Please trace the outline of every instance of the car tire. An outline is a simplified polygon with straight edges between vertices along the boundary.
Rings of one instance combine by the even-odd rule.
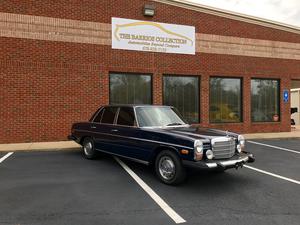
[[[87,138],[84,138],[82,146],[83,153],[85,157],[85,158],[90,159],[95,159],[97,156],[97,151],[95,150],[94,143],[93,139],[89,137],[85,137]]]
[[[155,162],[155,170],[158,177],[163,183],[170,185],[176,185],[182,183],[186,178],[186,171],[184,167],[183,168],[182,163],[180,159],[176,153],[169,150],[162,150],[157,156]]]

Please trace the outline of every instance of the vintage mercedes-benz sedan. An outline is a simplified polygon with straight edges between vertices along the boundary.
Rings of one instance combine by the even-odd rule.
[[[229,168],[238,168],[244,166],[242,164],[254,162],[253,155],[245,151],[245,140],[243,136],[231,132],[204,128],[194,125],[187,124],[174,107],[168,106],[140,105],[113,105],[100,107],[88,122],[73,123],[70,138],[83,146],[83,152],[86,158],[91,159],[95,158],[99,152],[103,152],[133,160],[141,163],[154,165],[158,178],[163,182],[167,184],[178,184],[185,180],[186,175],[185,166],[212,169],[223,171]]]

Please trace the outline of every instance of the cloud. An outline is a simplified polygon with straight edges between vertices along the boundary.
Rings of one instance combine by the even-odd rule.
[[[231,11],[236,12],[267,19],[300,27],[300,0],[187,0],[189,1],[201,4]]]

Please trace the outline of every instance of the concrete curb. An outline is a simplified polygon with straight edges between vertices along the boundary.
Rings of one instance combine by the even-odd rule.
[[[81,146],[78,144],[72,141],[60,141],[58,142],[42,142],[26,143],[6,144],[0,144],[0,152],[19,151],[52,151],[71,150],[79,150]]]
[[[244,134],[244,136],[246,140],[263,139],[295,139],[300,138],[300,131],[296,130],[298,131],[289,132],[271,133],[260,133]]]

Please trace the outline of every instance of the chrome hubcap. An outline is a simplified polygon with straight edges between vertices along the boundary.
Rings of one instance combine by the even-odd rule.
[[[85,142],[84,148],[83,148],[86,155],[90,155],[92,153],[92,149],[93,147],[91,142],[87,142],[86,144]]]
[[[163,156],[159,161],[159,170],[160,174],[163,178],[167,180],[171,180],[174,177],[175,173],[175,166],[173,161],[170,157],[166,156]]]

